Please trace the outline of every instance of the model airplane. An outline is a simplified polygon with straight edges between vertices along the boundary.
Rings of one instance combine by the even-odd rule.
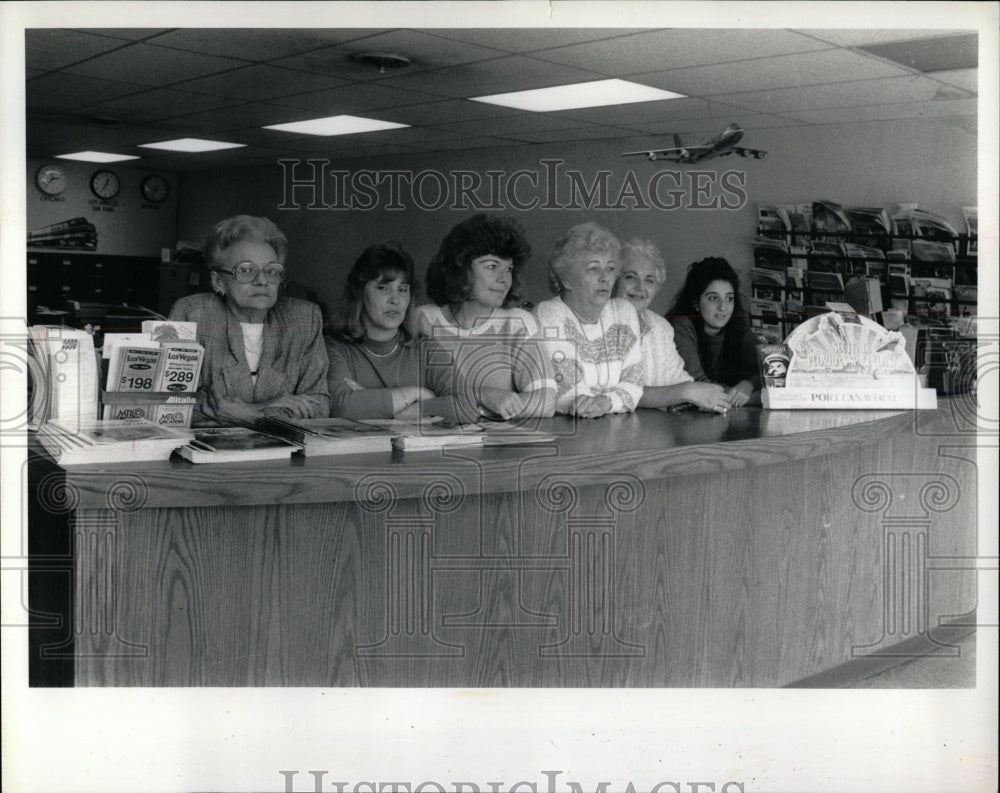
[[[626,152],[621,156],[646,156],[650,161],[663,160],[691,164],[718,157],[726,156],[735,153],[743,157],[765,158],[766,151],[736,146],[745,132],[737,123],[732,123],[724,130],[698,144],[685,145],[678,134],[673,135],[675,144],[674,148],[653,149],[640,151]]]

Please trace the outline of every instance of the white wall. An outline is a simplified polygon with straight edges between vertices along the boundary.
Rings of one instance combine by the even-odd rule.
[[[611,204],[631,173],[646,199],[649,177],[661,170],[677,170],[687,181],[695,170],[707,174],[698,178],[715,187],[695,197],[689,186],[682,199],[687,208],[668,209],[535,209],[523,212],[507,208],[524,226],[535,253],[524,296],[536,301],[549,297],[544,268],[553,242],[572,224],[595,219],[623,236],[646,235],[659,245],[668,263],[668,280],[652,308],[664,311],[690,262],[708,255],[726,256],[740,272],[749,272],[757,203],[800,203],[824,198],[850,206],[882,206],[893,212],[899,202],[917,202],[921,208],[938,212],[962,228],[961,207],[976,204],[976,134],[970,120],[928,119],[747,131],[743,144],[769,151],[764,160],[729,157],[690,167],[619,156],[623,148],[613,140],[566,145],[518,145],[494,149],[333,161],[331,168],[349,171],[403,169],[416,172],[431,168],[450,177],[455,171],[502,171],[504,181],[520,168],[537,173],[540,185],[537,191],[521,180],[520,200],[542,195],[546,176],[545,159],[562,160],[561,171],[578,170],[589,185],[602,170],[610,171]],[[384,190],[379,208],[369,210],[307,209],[308,195],[297,192],[298,209],[278,209],[284,201],[283,168],[277,164],[261,168],[181,174],[178,237],[200,241],[215,221],[237,213],[263,214],[275,219],[290,237],[289,276],[314,288],[328,308],[338,309],[343,278],[356,256],[369,244],[391,238],[401,241],[413,255],[422,274],[445,232],[456,222],[472,214],[473,209],[424,211],[404,190],[404,210],[387,210],[388,194]],[[740,209],[697,209],[689,205],[714,199],[738,203],[738,191],[717,188],[726,171],[744,172],[746,201]],[[568,177],[559,177],[559,204],[568,202]],[[667,204],[670,177],[663,177],[658,195]],[[425,200],[432,203],[437,189],[432,181],[425,183]],[[337,200],[331,189],[326,202]]]

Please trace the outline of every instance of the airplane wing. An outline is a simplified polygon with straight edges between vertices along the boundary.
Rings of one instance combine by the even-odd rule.
[[[649,149],[622,153],[622,156],[644,156],[651,160],[665,160],[676,161],[689,159],[692,155],[696,155],[706,151],[710,151],[712,147],[699,145],[656,149]]]

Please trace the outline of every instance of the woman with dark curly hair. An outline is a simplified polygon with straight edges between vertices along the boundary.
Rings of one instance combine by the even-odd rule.
[[[697,381],[717,383],[726,387],[726,394],[731,405],[737,407],[747,404],[760,387],[756,350],[757,340],[751,329],[740,297],[738,276],[725,258],[709,257],[690,265],[685,282],[667,316],[674,328],[675,344],[689,374]]]
[[[479,415],[511,419],[551,416],[554,410],[555,386],[547,360],[536,342],[537,324],[531,314],[520,306],[521,271],[531,257],[531,249],[516,221],[503,217],[478,214],[452,227],[429,266],[427,276],[427,293],[433,303],[416,309],[414,326],[418,335],[437,340],[454,353],[454,390],[470,420]]]
[[[417,418],[419,413],[443,415],[451,420],[455,418],[453,402],[449,397],[450,373],[446,367],[428,365],[429,345],[417,344],[407,328],[413,291],[415,287],[413,260],[403,248],[391,241],[370,246],[355,260],[344,287],[346,306],[341,323],[326,340],[329,363],[328,383],[332,415],[358,419]]]

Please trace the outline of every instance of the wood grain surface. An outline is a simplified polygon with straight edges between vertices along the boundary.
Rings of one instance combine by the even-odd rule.
[[[66,471],[66,482],[82,509],[116,508],[115,495],[123,493],[149,507],[316,503],[357,500],[366,480],[359,473],[387,476],[399,497],[420,497],[424,484],[422,477],[427,468],[457,476],[466,493],[510,492],[533,486],[552,471],[552,457],[562,458],[560,465],[597,474],[629,473],[644,479],[706,473],[808,458],[878,441],[913,426],[914,414],[905,412],[839,411],[766,411],[755,408],[739,408],[726,415],[648,410],[594,420],[578,420],[563,416],[538,421],[532,425],[556,435],[556,442],[542,446],[494,447],[424,452],[397,452],[304,458],[296,455],[289,461],[266,461],[199,466],[178,458],[162,462],[74,466]]]
[[[742,431],[755,437],[709,442],[709,434],[734,432],[733,419],[664,425],[656,436],[643,416],[614,425],[592,422],[553,449],[478,450],[348,469],[345,460],[274,469],[273,503],[228,504],[272,466],[200,466],[189,490],[160,507],[119,488],[116,509],[78,508],[73,514],[75,684],[161,686],[770,687],[789,684],[863,654],[883,653],[940,621],[974,610],[977,489],[974,444],[932,422],[915,425],[912,415],[823,414],[821,419],[746,412]],[[219,481],[232,481],[234,490],[203,506]],[[166,482],[183,468],[169,463],[157,474]],[[311,503],[328,474],[329,499]],[[668,430],[677,445],[650,449]]]

